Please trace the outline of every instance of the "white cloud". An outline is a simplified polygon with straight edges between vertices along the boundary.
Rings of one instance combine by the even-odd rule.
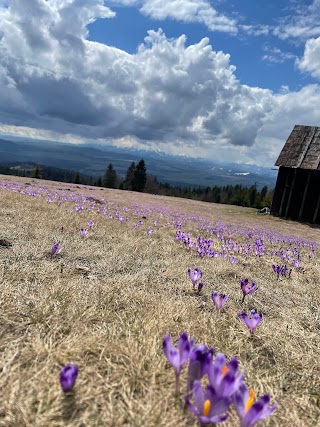
[[[0,42],[2,57],[3,76],[12,84],[4,83],[10,103],[21,104],[24,110],[18,117],[6,110],[8,124],[45,128],[66,133],[74,132],[89,137],[121,138],[129,134],[146,141],[174,141],[178,139],[201,140],[202,134],[192,130],[192,123],[202,121],[202,133],[223,140],[234,139],[236,143],[252,144],[263,113],[248,106],[255,101],[255,93],[248,88],[241,87],[234,74],[235,68],[229,64],[229,55],[213,51],[208,39],[187,47],[185,35],[171,41],[160,31],[151,31],[135,55],[104,45],[86,40],[86,27],[96,16],[113,17],[112,12],[97,0],[73,0],[56,1],[35,0],[32,15],[25,15],[27,0],[14,0],[0,16],[3,36]],[[234,128],[248,118],[251,136],[244,140]],[[221,125],[222,118],[231,125],[227,132]]]
[[[211,5],[209,1],[205,0],[169,0],[165,1],[161,0],[144,0],[141,8],[141,12],[154,19],[161,19],[172,18],[180,21],[189,22],[197,22],[205,24],[209,30],[233,33],[237,33],[236,21],[218,13]]]
[[[295,124],[303,125],[319,126],[320,116],[320,105],[319,101],[320,97],[320,85],[315,84],[304,87],[299,91],[276,95],[274,96],[275,104],[268,118],[264,127],[264,132],[266,132],[270,135],[278,135],[278,137],[282,139],[289,135],[287,129],[293,128]]]
[[[162,31],[149,31],[145,41],[133,55],[112,47],[87,40],[87,25],[98,17],[112,18],[115,14],[99,0],[32,0],[32,13],[25,13],[31,4],[29,0],[11,0],[8,8],[0,8],[0,115],[2,122],[0,130],[3,134],[25,134],[42,139],[80,141],[85,140],[158,149],[175,154],[184,153],[191,156],[209,156],[218,160],[251,161],[272,163],[298,118],[301,124],[319,123],[319,85],[310,86],[299,92],[274,95],[271,91],[242,85],[237,79],[228,54],[214,51],[207,38],[187,47],[185,36],[169,40]],[[203,0],[197,5],[207,5]]]
[[[320,35],[320,0],[314,0],[310,5],[300,4],[294,4],[291,11],[292,13],[280,20],[278,25],[274,29],[273,34],[282,39],[293,39],[306,40],[311,37],[315,37]]]
[[[315,39],[311,39],[307,41],[305,46],[303,58],[297,62],[298,66],[300,70],[308,72],[314,77],[320,79],[320,37]]]
[[[233,34],[237,34],[237,24],[235,20],[220,13],[212,6],[210,0],[116,0],[109,2],[112,4],[138,7],[141,13],[155,20],[164,20],[168,18],[184,22],[196,22],[206,25],[209,30],[214,31],[226,32]]]
[[[245,32],[246,34],[256,36],[265,36],[269,35],[271,31],[271,27],[268,25],[240,25],[241,30]]]
[[[264,50],[265,54],[262,56],[262,60],[269,63],[277,64],[279,63],[283,63],[289,60],[295,60],[297,56],[290,52],[286,52],[276,47],[272,47],[268,45],[266,45],[263,50]]]

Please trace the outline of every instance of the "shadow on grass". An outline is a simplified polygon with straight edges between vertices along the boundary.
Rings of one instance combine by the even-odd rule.
[[[70,422],[72,421],[80,415],[80,407],[77,405],[76,400],[76,393],[73,391],[71,391],[65,394],[64,393],[62,404],[62,417],[65,424],[66,425]]]

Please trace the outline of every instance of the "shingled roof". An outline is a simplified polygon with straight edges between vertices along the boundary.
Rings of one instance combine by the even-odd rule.
[[[306,169],[320,170],[320,127],[297,125],[295,126],[284,146],[275,164],[277,166]]]

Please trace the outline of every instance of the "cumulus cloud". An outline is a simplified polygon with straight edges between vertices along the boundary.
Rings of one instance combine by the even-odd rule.
[[[320,79],[320,37],[308,40],[305,45],[304,54],[302,58],[297,62],[299,69],[303,71],[308,72],[314,77]]]
[[[0,51],[2,55],[2,65],[0,77],[7,93],[6,97],[14,107],[19,103],[23,108],[19,115],[11,114],[6,107],[7,102],[3,105],[9,124],[43,127],[43,123],[52,130],[71,131],[90,137],[110,137],[119,138],[129,135],[148,141],[199,140],[203,135],[237,144],[252,145],[264,113],[260,108],[251,107],[259,102],[255,91],[240,85],[234,74],[235,68],[230,63],[229,55],[214,51],[207,38],[194,45],[186,46],[186,36],[173,40],[167,39],[162,30],[150,31],[135,55],[104,45],[86,40],[86,26],[96,17],[113,17],[113,12],[97,0],[50,0],[34,0],[32,15],[26,14],[27,0],[14,0],[1,14],[1,26],[3,33],[0,43]]]
[[[32,0],[32,13],[26,12],[30,6],[30,0],[10,0],[6,8],[0,8],[0,113],[3,133],[19,129],[29,129],[27,133],[34,136],[38,128],[39,138],[62,140],[56,135],[64,135],[67,140],[72,135],[72,142],[85,140],[158,149],[175,154],[185,154],[193,156],[210,156],[219,160],[230,159],[247,161],[255,156],[262,158],[262,145],[266,143],[267,151],[278,142],[278,152],[283,142],[283,134],[288,135],[298,114],[309,125],[320,116],[319,108],[314,100],[319,96],[319,86],[313,86],[302,92],[274,95],[271,91],[242,85],[237,79],[228,54],[214,50],[207,38],[188,46],[184,35],[174,39],[168,39],[161,29],[157,31],[150,30],[134,55],[106,45],[87,40],[88,32],[87,25],[98,18],[113,18],[115,13],[100,0]],[[141,7],[155,7],[156,2],[151,0],[139,3]],[[189,4],[192,11],[195,1],[181,1],[181,7]],[[199,1],[197,5],[207,6],[206,1]]]

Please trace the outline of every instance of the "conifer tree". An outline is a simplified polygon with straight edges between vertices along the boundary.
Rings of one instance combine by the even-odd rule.
[[[39,165],[37,164],[33,170],[31,176],[31,177],[36,179],[40,179],[42,178],[41,169]]]
[[[249,206],[251,207],[255,207],[257,195],[257,187],[256,183],[250,187],[248,191],[249,202]]]
[[[77,171],[74,176],[73,179],[72,183],[73,182],[75,184],[81,184],[81,176],[79,171]]]
[[[125,190],[132,190],[133,188],[132,184],[133,184],[135,169],[136,171],[136,166],[134,162],[132,162],[129,167],[126,173],[126,175],[123,184]]]
[[[109,188],[117,188],[117,174],[111,162],[108,166],[103,178],[103,186]]]
[[[132,184],[132,187],[133,191],[143,192],[145,188],[147,180],[147,175],[145,163],[143,159],[141,159],[138,163],[136,168],[134,172],[134,176]]]
[[[101,176],[96,180],[95,185],[95,186],[102,187],[102,180]]]

